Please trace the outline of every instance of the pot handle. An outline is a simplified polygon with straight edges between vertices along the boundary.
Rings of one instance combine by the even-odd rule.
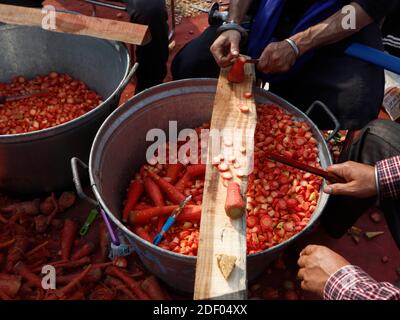
[[[114,96],[119,98],[122,93],[122,92],[126,87],[136,72],[139,66],[139,63],[136,62],[130,70],[126,77],[125,78],[121,83],[117,89],[114,95]]]
[[[332,132],[325,140],[327,142],[329,142],[337,133],[340,129],[340,124],[338,120],[328,107],[323,103],[322,102],[317,100],[318,101],[313,102],[311,106],[309,107],[305,113],[309,116],[316,106],[321,107],[328,116],[329,116],[333,123],[335,127]]]
[[[83,190],[81,180],[79,174],[78,166],[86,170],[88,170],[88,165],[83,162],[83,161],[76,157],[71,158],[71,165],[73,177],[73,182],[74,182],[77,193],[80,198],[85,200],[94,205],[97,207],[99,206],[98,202],[94,199],[86,195],[84,191]]]

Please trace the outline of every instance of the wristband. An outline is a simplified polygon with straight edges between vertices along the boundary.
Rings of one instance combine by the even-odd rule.
[[[296,56],[296,58],[298,58],[300,54],[300,51],[298,47],[294,41],[288,38],[288,39],[283,40],[285,41],[290,45],[294,52]]]
[[[248,34],[246,29],[244,28],[239,24],[233,21],[229,21],[231,22],[224,22],[217,30],[217,36],[218,36],[222,33],[229,30],[235,30],[239,32],[241,36],[242,40],[244,40],[247,38]]]

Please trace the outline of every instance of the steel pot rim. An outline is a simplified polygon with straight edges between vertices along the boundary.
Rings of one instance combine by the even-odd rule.
[[[144,106],[133,108],[127,105],[133,100],[141,100],[142,97],[146,97],[148,93],[157,89],[167,88],[174,84],[184,84],[187,82],[197,82],[200,84],[217,85],[217,79],[209,78],[197,78],[195,79],[188,79],[178,80],[160,84],[151,88],[147,89],[136,95],[127,101],[117,109],[112,112],[102,124],[95,136],[91,149],[88,163],[90,183],[92,190],[99,204],[104,210],[107,215],[118,228],[144,245],[149,246],[164,255],[174,256],[179,259],[194,262],[197,260],[197,256],[190,256],[164,249],[146,241],[137,235],[124,225],[112,212],[103,199],[96,185],[96,178],[93,171],[94,163],[94,151],[97,145],[102,138],[102,134],[103,130],[107,130],[108,123],[118,112],[122,112],[128,108],[132,111],[137,111],[146,107]],[[302,230],[283,242],[267,249],[256,253],[247,254],[247,258],[257,257],[267,253],[272,253],[284,248],[298,238],[304,235],[314,226],[328,202],[330,195],[325,193],[326,200],[325,204],[312,214],[309,222]],[[267,91],[269,95],[297,110],[308,124],[317,129],[319,137],[318,141],[322,143],[322,147],[328,151],[327,161],[330,166],[333,163],[331,154],[327,144],[316,124],[310,119],[308,115],[286,100],[271,92]],[[260,88],[255,88],[257,93],[261,93],[267,90]],[[256,99],[256,94],[253,95]]]
[[[123,77],[113,92],[100,104],[90,111],[76,118],[64,123],[48,128],[36,131],[16,134],[0,135],[0,143],[21,143],[40,140],[46,138],[61,134],[61,133],[75,129],[76,127],[84,124],[101,111],[119,92],[124,81],[127,77],[129,73],[131,61],[128,49],[123,43],[104,39],[96,39],[116,49],[126,56],[127,60],[126,67]],[[12,25],[0,26],[0,30],[25,28],[29,29],[33,28],[42,29],[37,27],[20,26]]]

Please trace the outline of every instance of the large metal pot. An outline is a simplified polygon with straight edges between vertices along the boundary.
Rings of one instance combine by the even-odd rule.
[[[75,78],[83,81],[102,96],[104,102],[92,111],[70,122],[48,129],[36,132],[14,135],[0,135],[0,190],[16,193],[33,194],[63,189],[72,185],[72,177],[69,167],[69,161],[72,156],[78,155],[87,160],[91,144],[96,133],[101,124],[117,105],[121,92],[134,72],[133,68],[129,73],[130,60],[128,52],[124,44],[89,37],[50,32],[37,28],[18,26],[4,26],[0,27],[0,82],[9,82],[12,77],[19,75],[31,78],[39,74],[47,74],[53,71],[69,74]]]
[[[126,190],[133,173],[145,162],[145,151],[150,143],[146,141],[146,133],[153,128],[160,128],[168,132],[168,121],[177,120],[178,130],[184,128],[193,128],[210,121],[217,82],[213,79],[189,79],[160,85],[144,92],[133,98],[113,113],[104,123],[97,134],[93,144],[90,156],[89,169],[92,188],[98,202],[118,228],[122,231],[148,269],[171,286],[179,290],[189,292],[193,291],[195,271],[196,257],[185,256],[165,250],[144,241],[129,230],[118,220],[122,210],[121,205],[126,194]],[[287,241],[265,251],[248,256],[248,277],[250,281],[259,275],[272,260],[285,248],[304,234],[310,231],[327,203],[328,195],[322,192],[317,207],[308,225],[304,230]],[[318,142],[319,151],[322,167],[326,167],[332,163],[331,156],[326,143],[317,127],[313,123],[308,116],[286,101],[267,91],[256,88],[254,97],[258,103],[275,103],[285,110],[310,124],[313,133]],[[79,189],[79,178],[76,173],[79,161],[75,158],[72,162],[78,189]],[[313,106],[323,106],[318,103]]]

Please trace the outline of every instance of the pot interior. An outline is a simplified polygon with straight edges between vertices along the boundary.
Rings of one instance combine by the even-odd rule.
[[[48,74],[53,71],[60,73],[66,73],[77,79],[82,81],[102,96],[104,100],[112,95],[126,75],[129,67],[129,58],[127,50],[123,45],[118,43],[91,37],[59,33],[46,31],[40,28],[20,26],[5,25],[0,27],[0,82],[9,82],[13,77],[21,75],[29,79],[39,74]]]
[[[102,126],[97,135],[92,148],[90,162],[91,178],[106,209],[118,219],[122,209],[122,203],[126,195],[126,190],[133,175],[146,160],[146,150],[154,141],[146,141],[146,135],[151,129],[158,128],[168,133],[169,121],[177,121],[178,130],[185,128],[194,128],[205,122],[210,122],[214,97],[216,89],[216,80],[208,79],[190,79],[164,84],[150,89],[136,96],[113,113]],[[300,119],[306,119],[312,127],[313,133],[319,143],[319,156],[323,168],[331,164],[331,158],[327,147],[317,127],[300,111],[282,99],[264,90],[257,89],[255,93],[256,103],[275,103]],[[309,225],[317,219],[326,203],[328,195],[321,193],[318,205]],[[127,228],[123,228],[125,232],[132,234]]]

